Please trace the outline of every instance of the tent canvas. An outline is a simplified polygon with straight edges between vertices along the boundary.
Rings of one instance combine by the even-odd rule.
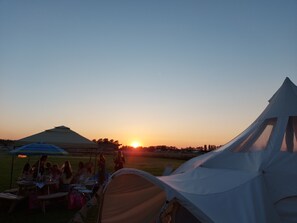
[[[65,126],[59,126],[52,129],[49,129],[39,133],[20,139],[15,142],[15,146],[20,146],[25,145],[31,143],[43,143],[52,144],[60,147],[69,151],[78,151],[81,149],[97,149],[97,144],[88,139]]]
[[[264,223],[296,222],[297,216],[297,88],[287,77],[282,85],[269,101],[268,105],[262,113],[246,130],[224,146],[217,150],[189,160],[182,165],[169,176],[155,177],[143,171],[132,169],[123,169],[114,173],[104,189],[98,222],[107,223],[130,222],[185,222],[178,220],[181,215],[191,215],[191,222],[236,222],[247,223],[251,222]],[[170,203],[179,203],[174,206],[183,208],[176,208]]]

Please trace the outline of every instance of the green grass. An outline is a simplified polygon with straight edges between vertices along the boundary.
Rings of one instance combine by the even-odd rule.
[[[69,222],[77,211],[67,210],[66,207],[49,207],[45,215],[39,210],[28,210],[26,202],[17,206],[16,210],[11,214],[7,214],[7,208],[0,208],[0,217],[1,223],[16,223],[21,222],[36,223],[58,223]],[[125,167],[139,169],[150,173],[156,176],[161,175],[165,167],[169,164],[176,168],[182,164],[184,160],[160,158],[133,156],[127,156]],[[1,192],[10,187],[10,177],[12,162],[12,157],[4,154],[0,154],[0,192]],[[13,165],[12,187],[16,187],[16,181],[22,171],[24,164],[28,161],[32,164],[36,162],[39,157],[34,157],[22,159],[15,157]],[[66,159],[70,161],[74,172],[76,171],[79,161],[88,162],[91,157],[77,157],[69,156],[59,157],[49,156],[48,159],[52,164],[57,163],[60,167]],[[113,158],[110,154],[106,156],[106,168],[109,173],[113,173]],[[91,218],[86,222],[96,222],[96,208],[91,213]],[[92,156],[91,161],[95,162],[95,158]],[[0,204],[3,204],[3,200],[0,200]]]

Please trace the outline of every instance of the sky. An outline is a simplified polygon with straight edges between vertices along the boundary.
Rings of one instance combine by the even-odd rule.
[[[129,145],[136,140],[143,146],[163,145],[180,147],[195,147],[207,144],[224,145],[243,131],[257,118],[267,105],[270,98],[288,76],[297,85],[297,0],[241,0],[125,0],[93,1],[59,0],[28,1],[0,0],[0,138],[16,140],[62,125],[66,126],[89,139],[107,138],[117,140],[124,145]]]

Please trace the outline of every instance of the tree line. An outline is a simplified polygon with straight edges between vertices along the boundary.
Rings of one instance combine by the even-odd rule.
[[[140,146],[139,148],[141,151],[154,152],[208,152],[216,149],[222,146],[218,146],[216,145],[212,145],[208,144],[210,145],[205,145],[196,147],[192,147],[178,148],[174,146],[161,145],[144,147]],[[105,151],[113,151],[117,150],[121,147],[122,151],[132,151],[136,149],[131,146],[125,145],[120,144],[118,140],[111,139],[105,138],[101,138],[97,140],[95,139],[91,140],[97,144],[99,149]]]

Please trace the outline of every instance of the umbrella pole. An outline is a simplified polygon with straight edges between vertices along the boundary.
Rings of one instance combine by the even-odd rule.
[[[41,180],[39,179],[40,177],[39,178],[40,167],[41,158],[39,158],[38,165],[37,178],[38,182],[39,181]]]
[[[11,167],[10,180],[10,190],[12,187],[12,182],[13,174],[14,160],[14,154],[12,157]]]

